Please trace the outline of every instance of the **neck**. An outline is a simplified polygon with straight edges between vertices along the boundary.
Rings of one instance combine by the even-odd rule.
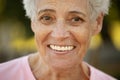
[[[29,58],[29,60],[30,66],[34,76],[35,76],[36,80],[89,80],[89,72],[88,67],[85,67],[87,66],[83,63],[80,64],[72,67],[68,69],[69,68],[65,69],[55,69],[50,67],[46,64],[45,64],[43,60],[40,59],[38,55],[31,55]]]

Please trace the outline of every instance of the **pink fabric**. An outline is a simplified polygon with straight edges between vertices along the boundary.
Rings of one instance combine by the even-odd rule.
[[[4,63],[0,64],[0,80],[35,80],[34,76],[33,75],[29,66],[28,60],[28,56],[20,58]],[[90,80],[118,80],[100,71],[89,65],[88,65],[90,69],[91,73],[90,78]]]
[[[90,70],[91,74],[90,76],[90,80],[118,80],[114,78],[107,74],[106,74],[103,72],[89,65]]]
[[[2,64],[0,64],[0,80],[35,80],[35,79],[32,73],[28,63],[28,56],[25,57],[16,59]]]

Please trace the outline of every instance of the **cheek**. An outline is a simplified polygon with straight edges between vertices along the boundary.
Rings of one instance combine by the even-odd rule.
[[[89,30],[85,30],[84,32],[79,34],[80,36],[78,38],[79,43],[81,44],[81,48],[86,52],[89,46],[90,41],[91,37],[91,34]]]
[[[33,26],[32,24],[32,29],[35,35],[36,41],[37,42],[41,43],[45,41],[48,34],[49,34],[50,30],[50,28],[49,27],[42,24],[38,21],[37,21],[33,23],[35,24]]]
[[[35,34],[35,38],[37,49],[39,52],[43,54],[44,52],[44,47],[42,43],[42,38],[39,36],[41,35]]]
[[[76,40],[81,44],[85,44],[89,42],[90,40],[91,35],[90,37],[91,33],[90,30],[85,28],[86,29],[77,29],[73,31],[74,30],[71,31]]]
[[[46,42],[47,41],[47,37],[48,37],[51,31],[51,29],[46,26],[44,26],[40,25],[42,26],[38,25],[34,32],[35,34],[36,41],[40,44],[42,44]]]
[[[45,30],[38,30],[40,31],[36,31],[35,34],[35,38],[38,51],[43,55],[44,55],[46,46],[45,42],[46,43],[47,42],[47,38],[48,34],[46,33],[49,33]]]
[[[85,28],[83,29],[77,29],[73,31],[72,32],[73,35],[76,40],[77,40],[79,48],[78,49],[79,57],[83,58],[83,57],[86,53],[87,49],[88,49],[91,37],[91,33],[89,29]]]

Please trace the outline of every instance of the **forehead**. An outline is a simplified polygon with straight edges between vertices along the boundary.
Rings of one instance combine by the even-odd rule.
[[[72,11],[78,11],[83,13],[86,14],[89,12],[88,9],[88,1],[86,0],[36,0],[37,8],[37,12],[41,11],[39,10],[49,9],[53,9],[55,11],[60,13]]]

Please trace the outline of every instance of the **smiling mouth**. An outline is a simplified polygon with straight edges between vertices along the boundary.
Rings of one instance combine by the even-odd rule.
[[[71,51],[77,47],[70,45],[65,45],[61,46],[57,45],[48,45],[49,48],[56,51],[62,52]]]

